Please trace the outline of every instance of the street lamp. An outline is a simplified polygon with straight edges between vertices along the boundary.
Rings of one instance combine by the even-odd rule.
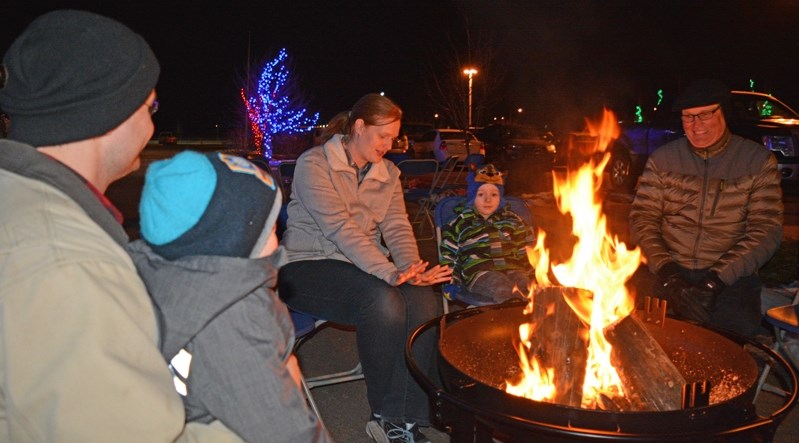
[[[474,68],[466,68],[463,70],[463,74],[468,75],[468,118],[467,131],[471,127],[472,123],[472,93],[473,77],[478,71]]]
[[[467,159],[471,153],[469,147],[469,139],[468,132],[472,125],[472,93],[473,77],[477,72],[476,68],[468,67],[463,70],[463,74],[468,75],[468,117],[467,126],[466,130],[464,134],[465,138],[466,151]]]

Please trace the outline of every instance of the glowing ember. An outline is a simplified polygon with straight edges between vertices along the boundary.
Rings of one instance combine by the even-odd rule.
[[[552,286],[547,274],[551,270],[560,285],[586,289],[592,292],[594,296],[565,300],[584,323],[590,326],[588,341],[588,358],[582,392],[582,408],[596,408],[602,396],[608,398],[623,397],[624,393],[619,375],[611,363],[611,346],[603,335],[604,328],[630,314],[634,308],[634,302],[624,285],[642,262],[640,248],[630,249],[607,231],[607,221],[595,191],[601,188],[603,170],[609,159],[607,152],[597,164],[591,154],[590,160],[575,171],[570,171],[562,177],[553,175],[554,193],[561,213],[570,214],[573,221],[572,232],[577,239],[570,258],[562,263],[551,263],[549,252],[544,246],[545,233],[540,232],[535,246],[528,249],[528,257],[536,269],[537,282],[541,287]],[[536,324],[525,324],[520,327],[521,342],[518,347],[524,379],[516,383],[507,381],[506,392],[540,401],[551,400],[555,397],[552,368],[542,368],[531,349],[535,349]],[[589,131],[596,141],[594,152],[604,152],[611,141],[620,135],[614,114],[606,109],[599,125],[588,122]],[[526,311],[531,313],[535,292],[533,287]]]

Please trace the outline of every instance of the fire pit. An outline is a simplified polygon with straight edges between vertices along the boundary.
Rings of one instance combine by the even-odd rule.
[[[529,319],[523,311],[525,304],[519,303],[463,310],[451,313],[422,325],[409,340],[406,354],[412,371],[430,395],[433,417],[439,426],[450,431],[453,442],[470,441],[492,441],[493,437],[505,441],[702,441],[770,441],[778,426],[797,401],[797,376],[792,367],[781,357],[763,345],[667,317],[661,324],[643,323],[688,382],[681,407],[673,410],[641,411],[588,409],[555,403],[530,400],[505,392],[504,384],[519,372],[519,357],[513,345],[513,337],[518,334],[518,326]],[[757,416],[753,402],[758,372],[754,357],[744,348],[744,344],[757,348],[786,370],[791,378],[792,394],[783,407],[768,417]],[[417,335],[440,324],[439,361],[444,386],[437,386],[417,368],[410,350]],[[701,391],[709,385],[709,392]]]

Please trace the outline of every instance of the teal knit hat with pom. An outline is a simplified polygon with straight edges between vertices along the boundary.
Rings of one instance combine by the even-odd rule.
[[[282,202],[282,196],[272,176],[244,158],[220,153],[203,154],[192,151],[184,151],[169,159],[153,163],[147,170],[140,206],[141,232],[143,239],[160,255],[169,260],[191,255],[209,255],[239,257],[253,257],[260,252],[277,220]]]

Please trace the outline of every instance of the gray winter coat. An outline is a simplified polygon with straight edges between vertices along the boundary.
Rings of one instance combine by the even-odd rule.
[[[162,353],[168,362],[183,349],[191,355],[190,369],[185,382],[187,394],[184,398],[187,420],[205,422],[218,419],[249,442],[329,442],[331,438],[307,405],[304,395],[292,378],[285,364],[291,354],[295,338],[293,325],[287,309],[272,289],[277,283],[277,261],[284,257],[282,248],[267,258],[251,259],[215,256],[190,256],[169,262],[153,252],[142,239],[128,245],[128,250],[160,314]]]
[[[348,161],[339,135],[335,135],[323,145],[308,150],[298,158],[292,188],[292,198],[288,206],[288,226],[280,243],[287,249],[289,261],[332,259],[350,262],[360,269],[385,281],[391,283],[397,272],[420,260],[418,247],[407,215],[399,170],[391,161],[385,159],[373,164],[360,185],[355,171]]]

